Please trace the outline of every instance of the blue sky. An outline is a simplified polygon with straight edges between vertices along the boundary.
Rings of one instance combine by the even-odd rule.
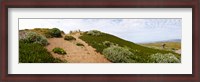
[[[82,31],[94,30],[99,30],[103,32],[109,33],[124,39],[127,40],[137,43],[143,43],[148,42],[161,41],[175,39],[181,39],[182,21],[181,19],[156,19],[119,19],[121,18],[116,19],[112,18],[114,19],[20,19],[19,22],[19,29],[24,29],[43,28],[54,28],[54,27],[58,28],[66,33],[67,33],[71,30],[76,30],[80,29]]]

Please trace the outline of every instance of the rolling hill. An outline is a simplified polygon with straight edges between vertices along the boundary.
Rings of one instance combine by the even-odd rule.
[[[158,49],[151,48],[142,46],[138,44],[128,41],[122,39],[113,35],[107,33],[99,32],[101,34],[95,35],[88,34],[88,32],[84,32],[86,33],[83,33],[81,37],[78,37],[96,49],[96,51],[102,53],[103,55],[103,50],[109,47],[105,45],[104,46],[104,42],[110,42],[114,44],[116,44],[121,47],[126,48],[131,52],[135,55],[134,56],[130,55],[129,60],[134,60],[136,62],[143,63],[147,63],[154,62],[156,61],[152,60],[151,55],[156,54],[166,54],[170,53],[172,54],[180,60],[180,54],[174,53],[176,52],[162,50]],[[95,32],[98,33],[98,32],[99,31]]]

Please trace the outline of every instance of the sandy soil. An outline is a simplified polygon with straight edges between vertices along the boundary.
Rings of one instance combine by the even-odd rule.
[[[181,54],[181,49],[177,50],[175,52],[179,54]]]
[[[99,53],[96,52],[94,48],[90,46],[82,40],[78,38],[80,35],[80,33],[78,33],[71,35],[73,36],[77,39],[73,41],[67,41],[63,39],[65,38],[49,38],[48,41],[50,44],[47,46],[46,47],[49,52],[54,56],[52,57],[58,58],[62,60],[67,60],[67,62],[72,63],[107,63],[111,62],[107,60],[104,56]],[[67,53],[67,55],[60,55],[52,52],[52,49],[56,47],[59,47],[64,49]],[[80,43],[84,45],[85,46],[77,46],[76,43]]]

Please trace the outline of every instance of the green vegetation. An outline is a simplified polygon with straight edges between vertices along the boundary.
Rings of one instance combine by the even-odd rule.
[[[109,41],[104,41],[103,44],[104,45],[108,47],[113,46],[117,46],[118,44],[113,43]]]
[[[54,48],[52,51],[55,53],[62,54],[60,55],[68,54],[61,48]]]
[[[115,36],[95,30],[85,32],[81,32],[81,36],[79,38],[81,39],[96,49],[96,51],[102,54],[109,60],[114,63],[166,63],[180,63],[181,61],[181,55],[174,52],[173,51],[181,48],[181,44],[177,42],[165,42],[157,43],[143,44],[139,45],[129,41],[124,40]],[[22,63],[48,63],[65,62],[53,57],[49,51],[48,53],[47,48],[43,47],[49,44],[47,40],[47,38],[60,37],[65,33],[56,28],[50,29],[45,29],[35,28],[37,29],[32,29],[20,30],[19,33],[19,62]],[[54,48],[52,51],[56,53],[63,55],[68,53],[61,48]],[[65,35],[64,40],[69,40],[67,41],[75,40],[77,39],[70,35]],[[81,31],[72,31],[69,33],[74,34]],[[77,46],[84,46],[84,45],[80,43],[76,43]],[[161,44],[166,44],[165,48],[161,46],[163,45]]]
[[[103,50],[103,52],[102,52],[105,56],[107,58],[112,62],[117,63],[123,63],[121,62],[128,63],[133,63],[136,61],[132,60],[134,59],[130,57],[134,57],[134,54],[131,52],[126,48],[121,47],[117,46],[112,46],[110,47],[109,47]]]
[[[59,63],[63,62],[59,59],[53,58],[49,52],[41,45],[37,43],[24,43],[23,41],[19,41],[19,62],[22,63]]]
[[[96,49],[96,51],[101,53],[102,54],[103,54],[103,50],[109,47],[110,42],[116,44],[121,47],[127,48],[128,50],[134,54],[134,56],[127,57],[132,59],[130,59],[130,60],[141,63],[150,63],[152,62],[152,58],[151,60],[150,57],[152,54],[160,53],[161,54],[166,54],[170,53],[174,55],[176,58],[180,60],[180,54],[175,53],[171,51],[167,51],[163,50],[155,49],[142,46],[139,45],[129,41],[124,40],[115,36],[98,31],[99,32],[100,32],[100,36],[93,35],[87,32],[83,33],[83,35],[79,37],[79,38],[83,40],[90,45]],[[108,45],[107,47],[107,43],[109,43]],[[105,53],[104,54],[105,56]]]
[[[180,60],[178,59],[172,54],[171,53],[165,54],[155,53],[157,54],[153,54],[150,56],[150,60],[151,58],[152,62],[157,63],[180,63]]]
[[[27,29],[24,31],[28,31],[35,32],[44,36],[47,38],[52,38],[51,34],[49,32],[50,29],[46,28],[36,28],[32,29]]]
[[[42,36],[43,35],[38,34],[35,32],[28,32],[22,31],[24,32],[20,32],[20,34],[19,39],[24,42],[27,43],[37,43],[43,45],[48,45],[48,41],[47,41],[46,37]]]
[[[64,34],[64,32],[59,30],[58,28],[54,28],[50,29],[46,28],[33,28],[35,29],[30,29],[20,30],[20,32],[24,31],[29,32],[35,32],[46,37],[47,38],[60,37],[62,37],[62,34]]]
[[[77,39],[70,35],[65,35],[64,40],[70,40],[68,41],[72,40],[76,40]]]
[[[141,45],[152,48],[159,49],[172,51],[176,50],[181,49],[181,42],[158,42],[154,43],[150,43],[142,44]],[[165,48],[162,47],[163,44],[166,44]]]
[[[58,28],[53,28],[49,30],[49,34],[54,37],[62,37],[61,32]]]
[[[77,46],[84,46],[84,45],[80,43],[76,43]]]
[[[101,34],[101,32],[97,30],[90,30],[92,31],[88,31],[87,34],[89,35],[96,36],[100,36]]]
[[[48,52],[46,48],[44,46],[48,45],[47,37],[43,36],[43,32],[47,32],[46,30],[48,29],[37,29],[31,30],[31,31],[27,29],[28,30],[23,30],[19,31],[19,62],[22,63],[58,63],[65,62],[53,57],[50,52]]]

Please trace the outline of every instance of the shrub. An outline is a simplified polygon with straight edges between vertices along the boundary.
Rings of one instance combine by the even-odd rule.
[[[118,45],[109,41],[104,41],[103,44],[104,45],[108,47],[113,46],[118,46]]]
[[[55,48],[52,50],[54,53],[63,54],[61,55],[67,54],[62,48]]]
[[[35,32],[44,36],[47,38],[52,38],[52,37],[49,31],[51,29],[45,28],[35,28],[28,31],[30,31]]]
[[[63,37],[61,35],[61,31],[57,28],[53,28],[49,30],[50,35],[53,37]]]
[[[62,32],[60,33],[64,35],[66,33],[64,31],[60,31]]]
[[[37,43],[24,43],[23,41],[19,41],[19,62],[22,63],[58,63],[63,62],[59,59],[55,58],[52,57],[51,53],[48,52],[46,48],[45,48],[41,45]]]
[[[43,35],[38,34],[35,32],[25,32],[25,31],[21,33],[19,39],[24,42],[27,43],[37,43],[43,45],[48,45],[48,41],[47,41],[46,37],[42,36]]]
[[[180,61],[174,54],[170,53],[166,54],[157,53],[152,55],[151,54],[150,58],[153,63],[180,63]]]
[[[105,41],[109,41],[118,45],[122,47],[127,47],[129,51],[130,51],[134,54],[133,59],[131,56],[131,59],[135,60],[136,62],[143,63],[152,63],[148,61],[151,59],[149,59],[150,55],[158,53],[166,54],[167,53],[171,53],[175,55],[178,59],[181,59],[181,55],[174,52],[170,51],[161,50],[152,48],[145,47],[138,44],[132,43],[134,42],[127,41],[113,35],[101,32],[101,35],[97,37],[98,36],[92,36],[87,34],[87,32],[84,32],[82,36],[78,37],[87,43],[89,45],[96,49],[96,51],[102,54],[102,53],[104,49],[108,48],[108,46],[103,45],[104,40]],[[135,57],[137,58],[134,58]]]
[[[74,36],[69,35],[65,35],[64,40],[76,40],[76,38],[72,37]]]
[[[52,34],[50,33],[50,29],[49,31],[44,33],[45,37],[48,38],[53,38]]]
[[[83,44],[79,43],[75,44],[78,46],[85,46]]]
[[[109,47],[103,50],[103,55],[106,55],[104,56],[112,62],[116,63],[120,63],[124,62],[126,63],[130,63],[133,62],[131,63],[136,62],[130,58],[130,56],[134,56],[134,54],[127,49],[122,47],[116,46],[113,46]]]
[[[100,31],[96,30],[91,30],[87,32],[88,35],[97,36],[101,35],[102,33]]]

